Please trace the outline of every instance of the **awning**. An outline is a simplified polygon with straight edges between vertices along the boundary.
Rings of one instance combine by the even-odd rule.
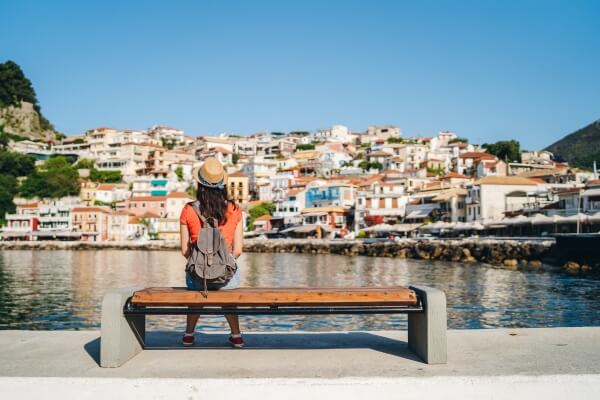
[[[33,232],[12,231],[11,231],[4,231],[0,233],[1,236],[6,237],[24,237],[32,235]]]
[[[37,231],[33,233],[34,236],[39,237],[80,237],[82,233],[78,232],[74,232],[61,230],[56,230],[58,231]]]
[[[322,230],[327,231],[331,231],[331,227],[323,225],[312,224],[309,224],[305,225],[301,225],[288,228],[280,231],[280,233],[288,233],[292,232],[297,233],[309,233],[316,230],[317,227],[320,227]]]
[[[367,232],[389,232],[393,230],[393,226],[389,224],[383,223],[375,225],[362,229],[362,231]]]
[[[322,216],[324,216],[328,214],[324,212],[314,212],[312,213],[302,214],[303,217]]]
[[[600,198],[600,188],[595,188],[593,189],[589,189],[584,191],[581,196],[584,197],[594,197],[599,196]]]
[[[420,227],[421,225],[420,223],[412,224],[396,224],[392,225],[383,223],[362,229],[362,231],[367,232],[409,232],[414,230]]]
[[[429,216],[429,215],[433,210],[433,208],[428,208],[424,209],[420,209],[411,211],[406,217],[406,219],[424,219]]]

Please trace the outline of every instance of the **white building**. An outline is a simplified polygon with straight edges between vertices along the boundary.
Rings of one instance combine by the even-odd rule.
[[[301,189],[289,189],[287,192],[287,196],[283,202],[277,204],[277,208],[273,215],[276,218],[283,218],[285,225],[296,225],[302,223],[301,211],[306,208],[305,198],[306,194],[305,190]]]
[[[318,130],[314,133],[314,141],[326,141],[338,143],[348,143],[352,142],[352,137],[349,131],[348,127],[341,125],[335,125],[330,128]]]
[[[543,187],[538,181],[526,178],[514,176],[487,176],[477,181],[467,188],[466,206],[467,210],[466,217],[467,221],[475,221],[480,220],[484,222],[501,219],[505,216],[505,212],[516,210],[522,208],[523,197],[510,197],[511,203],[507,203],[507,194],[517,191],[533,192]]]
[[[270,178],[276,174],[277,170],[277,161],[266,159],[261,156],[254,156],[247,163],[242,166],[241,171],[248,176],[249,180],[248,184],[250,193],[257,195],[257,183],[261,182],[268,182]]]
[[[185,134],[184,131],[174,128],[162,125],[154,125],[148,130],[148,134],[153,138],[161,142],[171,142],[177,144],[184,142],[185,138]]]

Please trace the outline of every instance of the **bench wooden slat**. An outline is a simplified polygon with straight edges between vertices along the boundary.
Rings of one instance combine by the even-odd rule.
[[[258,307],[265,306],[413,306],[417,304],[417,296],[413,290],[402,287],[367,288],[240,288],[231,290],[215,291],[210,291],[207,298],[203,298],[202,292],[189,290],[185,288],[163,288],[155,287],[134,292],[131,303],[136,306],[250,306]]]

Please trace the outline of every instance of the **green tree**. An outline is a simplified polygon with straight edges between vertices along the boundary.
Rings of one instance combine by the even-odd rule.
[[[188,194],[191,198],[196,199],[197,197],[197,186],[193,184],[191,184],[186,190],[186,194]]]
[[[3,131],[3,126],[0,125],[0,150],[3,150],[7,148],[9,143],[9,137],[7,133]]]
[[[500,159],[509,162],[521,162],[521,158],[520,143],[515,140],[509,140],[507,141],[499,141],[495,143],[489,144],[486,143],[482,145],[483,148]]]
[[[248,224],[248,230],[252,230],[254,225],[254,221],[258,218],[264,215],[271,215],[276,211],[276,206],[272,203],[262,203],[250,209],[249,213]]]
[[[440,175],[440,176],[445,174],[445,171],[443,169],[427,168],[427,172],[430,174],[436,175]]]
[[[121,171],[117,170],[98,170],[95,166],[94,161],[87,159],[80,159],[74,166],[75,169],[88,169],[90,172],[89,179],[94,182],[103,183],[120,183],[122,180],[122,175]]]
[[[36,197],[43,198],[57,198],[78,195],[80,190],[77,171],[64,157],[56,157],[47,161],[43,167],[37,169],[30,175],[25,180],[20,188],[20,192],[23,197],[28,198]]]
[[[369,170],[370,168],[370,163],[368,161],[364,160],[357,165],[364,171]]]
[[[394,143],[399,144],[405,143],[405,141],[403,138],[397,137],[390,137],[387,139],[387,143],[394,144]]]
[[[240,158],[240,154],[236,153],[233,153],[232,156],[232,162],[234,165],[238,165],[237,164]]]
[[[93,160],[85,159],[80,159],[75,165],[74,167],[77,169],[90,169],[90,170],[95,168],[95,164]]]
[[[31,82],[25,75],[19,65],[14,62],[9,60],[4,63],[0,63],[0,107],[15,106],[19,106],[21,101],[24,101],[33,104],[35,110],[38,112],[42,129],[54,130],[49,121],[42,115],[40,106],[39,106],[35,91]]]
[[[369,162],[365,160],[363,160],[358,165],[362,170],[367,171],[371,169],[376,169],[381,171],[383,169],[383,165],[381,163],[377,162]]]
[[[161,140],[162,146],[170,150],[174,148],[175,146],[175,141],[172,139],[161,138]]]
[[[314,150],[315,148],[315,144],[311,144],[297,144],[296,146],[296,150],[301,151],[310,150]]]
[[[5,218],[6,213],[14,213],[15,209],[15,206],[13,201],[14,197],[17,193],[17,181],[15,177],[11,175],[5,174],[0,174],[0,225],[4,225],[6,223]]]
[[[10,175],[16,177],[26,176],[31,174],[35,169],[35,160],[31,156],[19,153],[2,150],[0,153],[0,175]]]
[[[117,170],[100,170],[93,168],[90,172],[90,179],[95,182],[104,183],[118,183],[122,181],[122,175],[121,171]]]
[[[449,144],[456,143],[469,143],[469,142],[468,138],[458,137],[457,138],[451,139],[449,142]]]
[[[381,163],[377,162],[371,162],[370,165],[370,169],[376,169],[380,171],[383,169],[383,165]]]
[[[27,102],[37,105],[37,98],[30,80],[25,77],[25,75],[19,65],[14,62],[9,60],[4,63],[0,63],[0,107],[5,107],[11,105],[18,106],[21,100]]]
[[[176,176],[178,177],[178,181],[181,182],[184,180],[183,172],[183,168],[181,167],[177,167],[174,172],[175,172]]]
[[[1,132],[0,137],[6,138],[6,145],[3,144],[0,150],[0,225],[5,224],[5,214],[15,212],[15,206],[13,200],[18,191],[18,186],[17,177],[25,176],[31,174],[35,169],[34,159],[30,156],[24,154],[11,152],[7,150],[6,146],[8,141],[7,135]]]

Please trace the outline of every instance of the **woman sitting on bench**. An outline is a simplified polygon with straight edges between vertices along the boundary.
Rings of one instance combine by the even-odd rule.
[[[242,252],[243,233],[241,208],[232,201],[228,199],[226,183],[226,174],[220,162],[213,157],[208,157],[200,168],[194,169],[193,176],[198,184],[197,193],[198,207],[201,211],[202,216],[208,220],[213,218],[217,221],[219,230],[234,257],[238,258]],[[181,252],[187,259],[192,253],[192,244],[196,243],[202,223],[192,204],[188,204],[183,208],[180,219],[180,230]],[[234,348],[241,348],[244,344],[240,331],[238,315],[225,315],[231,330],[229,342]],[[194,331],[199,315],[187,315],[187,328],[182,340],[183,346],[192,346],[194,342]],[[239,288],[240,283],[240,265],[230,280],[224,284],[208,284],[207,290],[223,290]],[[206,289],[204,282],[186,271],[186,285],[189,290],[202,290]]]

